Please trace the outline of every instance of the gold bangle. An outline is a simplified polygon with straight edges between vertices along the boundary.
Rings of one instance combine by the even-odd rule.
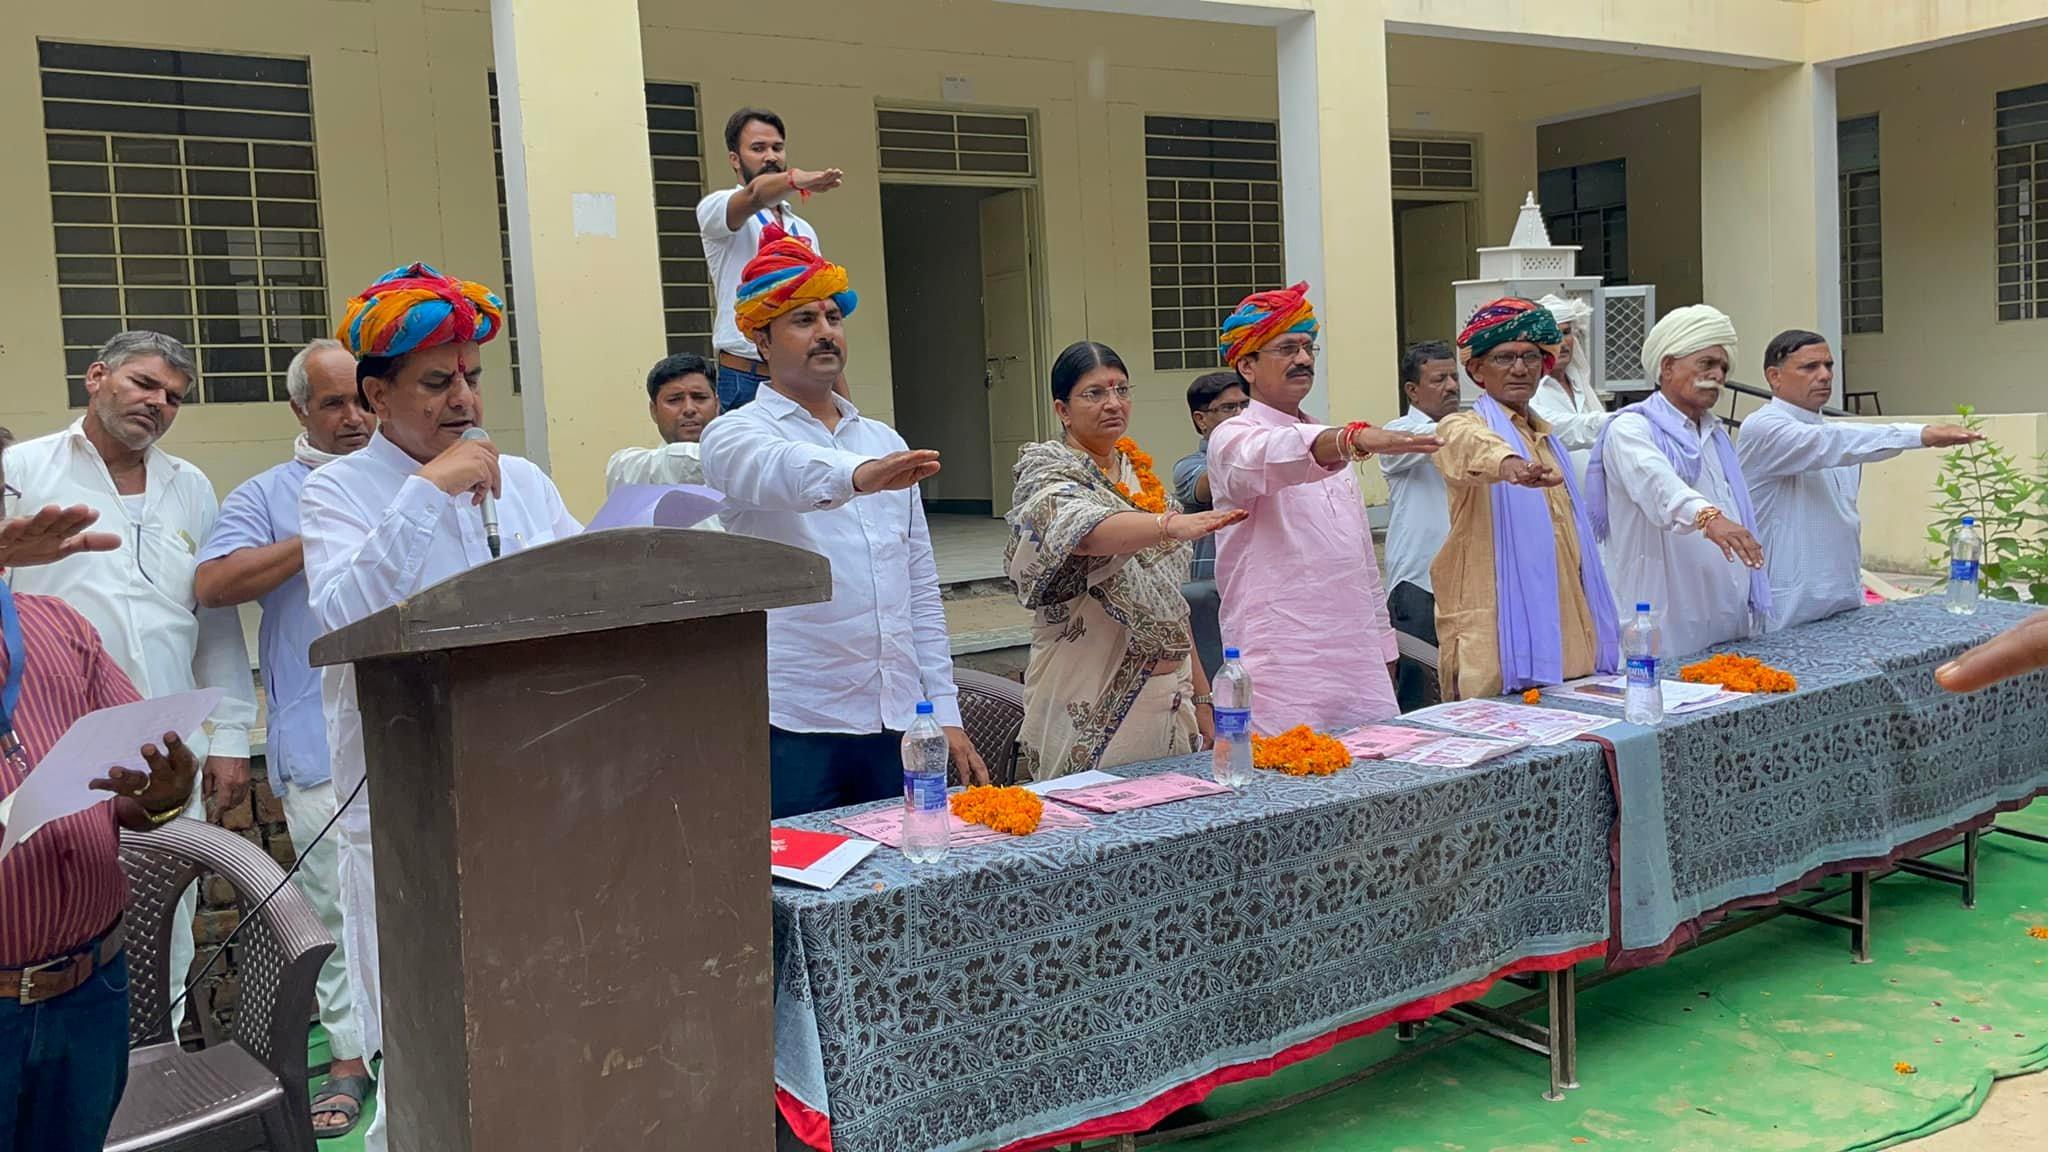
[[[152,813],[145,809],[145,816],[152,828],[162,827],[183,814],[184,810],[182,805],[174,805],[161,813]]]
[[[1695,530],[1704,531],[1707,526],[1715,520],[1723,518],[1723,512],[1716,507],[1709,505],[1701,510],[1696,517],[1694,524]]]

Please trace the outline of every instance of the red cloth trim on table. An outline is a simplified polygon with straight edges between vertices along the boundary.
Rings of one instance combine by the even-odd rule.
[[[1201,1102],[1217,1089],[1233,1083],[1260,1078],[1330,1050],[1337,1045],[1393,1025],[1428,1018],[1454,1005],[1479,999],[1500,979],[1524,973],[1560,971],[1602,955],[1606,945],[1595,944],[1560,954],[1519,960],[1485,977],[1403,1005],[1292,1046],[1271,1057],[1228,1066],[1171,1089],[1140,1106],[1075,1125],[1061,1131],[1026,1138],[1001,1147],[997,1152],[1035,1152],[1066,1144],[1148,1130],[1172,1113]],[[793,1133],[810,1148],[831,1152],[829,1120],[777,1086],[776,1102]]]
[[[1768,892],[1732,900],[1679,925],[1661,944],[1624,950],[1621,944],[1620,818],[1615,819],[1609,833],[1610,871],[1609,898],[1611,938],[1606,949],[1605,967],[1616,971],[1659,965],[1696,940],[1706,930],[1734,913],[1768,907],[1832,874],[1869,868],[1888,868],[1899,860],[1913,858],[1944,848],[1964,833],[1984,829],[2000,814],[2024,808],[2048,790],[2040,790],[2020,800],[1997,802],[1984,812],[1941,831],[1919,837],[1883,855],[1851,858],[1823,864]],[[1593,732],[1576,738],[1601,746],[1618,807],[1620,800],[1620,784],[1613,743]]]

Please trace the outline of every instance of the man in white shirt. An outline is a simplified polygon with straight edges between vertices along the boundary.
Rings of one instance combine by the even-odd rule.
[[[1658,381],[1658,391],[1646,400],[1623,409],[1608,422],[1593,450],[1583,491],[1620,613],[1627,618],[1638,603],[1648,603],[1661,624],[1663,658],[1681,658],[1718,643],[1759,633],[1768,617],[1771,601],[1763,551],[1747,526],[1756,523],[1748,488],[1730,440],[1713,411],[1732,362],[1737,340],[1731,321],[1718,310],[1704,304],[1673,310],[1652,327],[1640,354],[1647,377]]]
[[[699,441],[705,427],[721,413],[714,381],[715,371],[707,359],[689,352],[667,356],[654,365],[647,378],[649,414],[664,444],[658,448],[631,447],[617,450],[607,463],[605,474],[607,495],[624,485],[704,484]],[[712,531],[722,530],[719,518],[713,516],[693,526]]]
[[[1580,299],[1546,295],[1537,302],[1551,313],[1563,336],[1553,369],[1539,381],[1538,389],[1529,407],[1546,422],[1568,451],[1575,476],[1582,484],[1591,450],[1610,415],[1592,384],[1591,305]]]
[[[817,230],[784,203],[793,194],[804,198],[839,187],[844,175],[837,167],[815,172],[787,167],[786,134],[783,120],[770,110],[744,107],[734,112],[724,128],[729,161],[740,181],[737,186],[709,193],[696,205],[700,237],[715,295],[714,338],[718,356],[718,400],[726,412],[750,403],[768,374],[755,345],[735,323],[734,308],[744,269],[762,245],[762,230],[772,223],[788,235],[809,240],[814,251],[820,248]],[[835,391],[848,396],[843,379],[835,382]]]
[[[504,323],[502,303],[480,284],[448,278],[426,265],[414,264],[390,272],[349,302],[338,334],[357,357],[356,381],[381,424],[366,446],[315,471],[305,482],[300,507],[304,567],[311,607],[323,632],[339,629],[494,557],[478,506],[486,494],[495,495],[503,551],[520,551],[581,531],[550,479],[525,459],[500,455],[491,442],[460,439],[466,430],[483,427],[480,345],[497,336]],[[323,669],[322,697],[335,784],[343,800],[341,874],[349,966],[366,1052],[381,1047],[381,1001],[364,740],[352,666]],[[381,1106],[364,1139],[368,1152],[383,1152],[391,1088],[387,1074]]]
[[[1434,645],[1438,643],[1431,567],[1449,532],[1449,498],[1442,474],[1425,454],[1381,455],[1379,463],[1389,488],[1391,513],[1385,542],[1389,619],[1396,630]],[[1460,393],[1459,369],[1455,353],[1447,343],[1431,341],[1412,345],[1404,352],[1399,371],[1407,412],[1386,424],[1388,430],[1423,436],[1434,435],[1439,420],[1459,410]],[[1398,662],[1395,675],[1396,696],[1403,713],[1428,704],[1430,670],[1404,655]]]
[[[739,322],[753,337],[771,376],[753,404],[710,423],[703,440],[703,461],[708,483],[726,494],[726,529],[818,552],[830,561],[834,595],[828,603],[770,610],[767,615],[772,812],[776,818],[902,795],[899,742],[920,700],[929,700],[948,738],[953,764],[963,782],[986,783],[989,775],[962,726],[933,551],[917,485],[940,468],[936,451],[911,451],[892,428],[864,417],[833,386],[843,375],[848,347],[841,321],[856,303],[842,268],[828,264],[801,239],[773,238],[747,267],[747,280],[778,274],[778,291],[738,302]]]
[[[1744,421],[1737,436],[1736,451],[1754,500],[1772,593],[1771,631],[1855,609],[1863,604],[1858,497],[1861,467],[1919,447],[1950,448],[1984,439],[1980,433],[1955,425],[1828,423],[1820,413],[1832,394],[1835,360],[1823,335],[1793,329],[1777,335],[1766,348],[1762,364],[1775,399]]]
[[[9,581],[16,592],[61,597],[93,623],[106,649],[145,699],[211,687],[224,693],[204,731],[184,736],[204,771],[190,814],[204,817],[201,796],[217,809],[241,803],[248,786],[249,730],[256,716],[252,670],[238,615],[233,608],[200,609],[193,589],[200,548],[212,529],[219,507],[211,482],[195,466],[163,451],[156,443],[171,427],[197,375],[194,360],[183,344],[166,334],[129,330],[110,338],[86,373],[87,411],[67,428],[8,450],[8,476],[24,507],[85,505],[98,513],[98,527],[122,537],[117,551],[79,553],[47,565],[17,569]],[[194,957],[192,926],[197,894],[187,889],[174,920],[168,972],[181,990]]]

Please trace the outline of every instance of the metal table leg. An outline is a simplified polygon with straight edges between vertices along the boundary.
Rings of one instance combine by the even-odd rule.
[[[1867,868],[1851,873],[1851,918],[1857,922],[1852,930],[1852,946],[1855,964],[1871,964],[1870,943],[1872,906],[1871,893],[1871,874]]]
[[[1570,1059],[1567,1055],[1567,1045],[1561,1041],[1569,1022],[1571,1009],[1569,1005],[1575,995],[1569,970],[1563,973],[1554,972],[1547,974],[1546,985],[1549,1012],[1548,1047],[1550,1077],[1549,1086],[1543,1097],[1546,1101],[1556,1102],[1564,1099],[1563,1091],[1567,1087],[1577,1087],[1571,1082]]]
[[[1562,991],[1558,999],[1559,1014],[1553,1017],[1550,1028],[1550,1042],[1553,1052],[1562,1052],[1563,1087],[1568,1090],[1580,1087],[1577,1071],[1576,1035],[1577,1017],[1577,982],[1575,969],[1568,968],[1551,974],[1553,984],[1561,986]]]

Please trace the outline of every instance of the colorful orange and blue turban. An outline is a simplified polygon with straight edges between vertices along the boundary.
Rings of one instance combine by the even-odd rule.
[[[758,253],[744,266],[734,305],[736,327],[750,338],[775,318],[787,314],[803,304],[830,299],[839,306],[842,316],[851,316],[857,305],[857,294],[850,289],[847,270],[820,257],[808,239],[788,235],[782,228],[771,223],[764,228]]]
[[[1220,330],[1219,353],[1224,366],[1234,365],[1239,358],[1253,354],[1283,334],[1306,333],[1312,337],[1320,330],[1313,309],[1307,298],[1308,284],[1303,282],[1286,289],[1256,293],[1245,298],[1224,322]]]
[[[347,303],[336,337],[360,360],[398,357],[412,351],[450,343],[487,342],[497,336],[506,322],[502,301],[481,284],[448,277],[423,262],[397,268],[379,278]]]
[[[1461,362],[1467,364],[1502,344],[1512,342],[1527,342],[1535,345],[1543,352],[1543,370],[1547,373],[1553,370],[1562,335],[1555,318],[1549,309],[1523,298],[1508,297],[1492,301],[1478,307],[1456,339]]]

